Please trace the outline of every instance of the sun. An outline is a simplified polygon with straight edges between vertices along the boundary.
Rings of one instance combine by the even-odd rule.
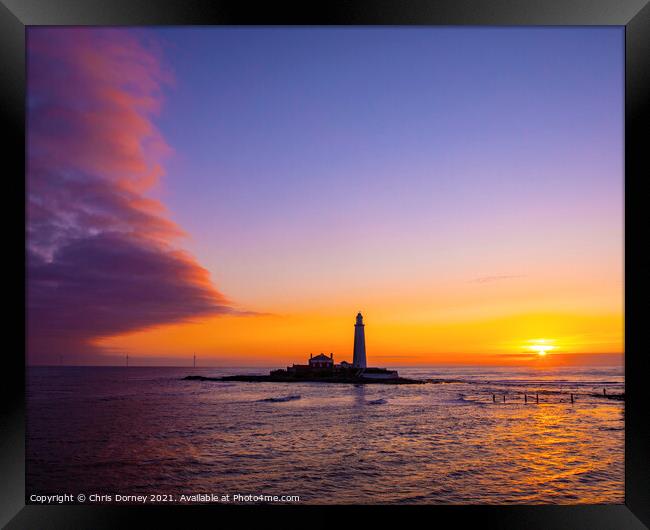
[[[551,350],[555,349],[555,346],[552,344],[554,341],[547,339],[534,339],[527,342],[526,348],[535,352],[541,357],[545,356]]]

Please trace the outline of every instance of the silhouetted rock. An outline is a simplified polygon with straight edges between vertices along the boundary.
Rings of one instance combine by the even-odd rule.
[[[239,375],[219,377],[210,377],[194,375],[186,376],[183,380],[210,381],[268,382],[278,382],[295,383],[308,382],[329,383],[352,384],[426,384],[427,381],[411,379],[400,377],[389,379],[367,379],[358,376],[342,375],[336,374],[302,375],[289,374],[283,371],[287,375],[279,374],[275,371],[273,375]]]

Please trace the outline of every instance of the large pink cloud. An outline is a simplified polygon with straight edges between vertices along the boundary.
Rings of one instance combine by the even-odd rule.
[[[28,354],[30,362],[52,362],[62,355],[75,358],[101,353],[93,344],[96,339],[163,324],[189,320],[196,317],[233,311],[230,302],[211,284],[208,273],[191,256],[175,248],[175,239],[184,232],[166,217],[163,205],[145,195],[163,174],[163,164],[171,151],[152,121],[163,103],[161,87],[173,80],[154,51],[144,46],[129,30],[70,28],[31,28],[28,35],[27,212],[28,292]]]

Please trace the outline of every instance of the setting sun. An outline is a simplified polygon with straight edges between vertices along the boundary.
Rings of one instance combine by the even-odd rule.
[[[548,351],[555,349],[555,346],[551,344],[553,341],[546,339],[537,339],[529,341],[528,348],[535,352],[540,356],[545,356]]]

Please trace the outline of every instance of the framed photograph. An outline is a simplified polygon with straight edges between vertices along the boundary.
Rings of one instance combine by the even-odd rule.
[[[10,229],[11,281],[15,291],[8,329],[15,341],[4,358],[0,523],[7,528],[112,528],[133,526],[192,527],[234,516],[244,525],[277,517],[291,527],[361,516],[370,523],[401,524],[407,518],[494,528],[643,528],[650,524],[649,421],[642,403],[649,365],[640,332],[646,298],[644,133],[648,126],[650,8],[645,1],[591,2],[362,2],[291,7],[217,2],[6,1],[0,6],[4,128],[8,133]]]

